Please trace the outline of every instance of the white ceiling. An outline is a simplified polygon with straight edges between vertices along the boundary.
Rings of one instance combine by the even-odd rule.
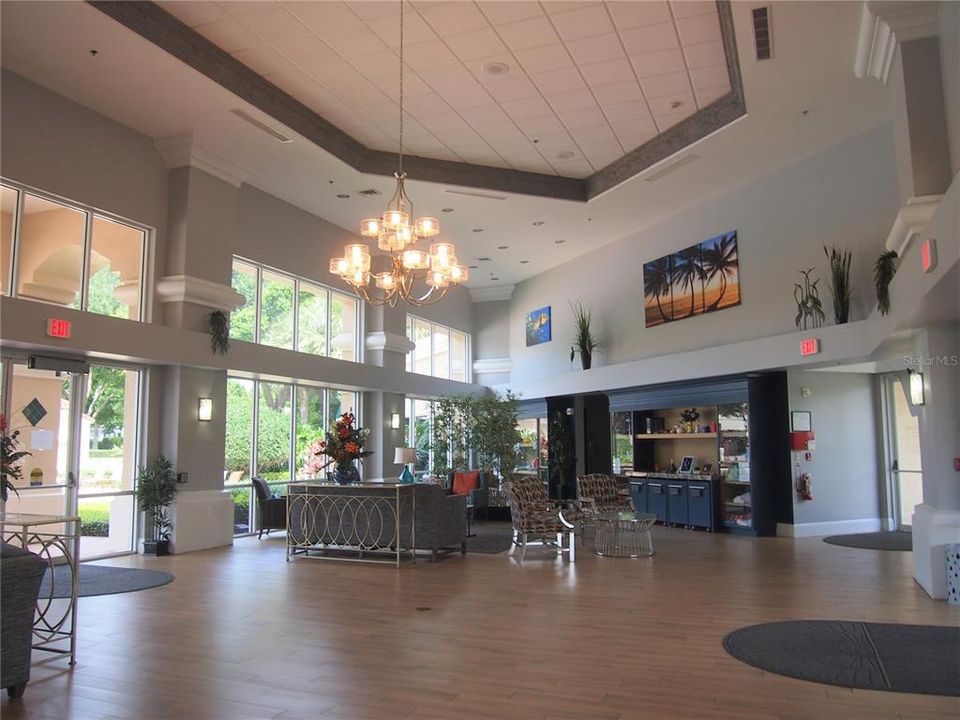
[[[404,8],[405,152],[426,157],[579,178],[585,178],[731,90],[715,2],[500,2],[415,2]],[[399,2],[160,2],[164,9],[369,148],[396,152],[399,138]],[[510,69],[498,75],[483,71],[489,64],[500,64]]]
[[[777,2],[771,7],[774,59],[759,63],[753,60],[750,9],[755,3],[732,4],[748,116],[695,144],[696,160],[652,183],[644,179],[679,158],[673,157],[586,203],[482,191],[501,200],[450,194],[471,189],[409,180],[406,186],[419,212],[442,218],[445,238],[457,243],[461,262],[474,265],[469,286],[482,287],[518,282],[777,170],[781,167],[891,120],[892,107],[887,89],[875,82],[856,80],[852,70],[861,5],[857,2]],[[36,3],[5,0],[2,4],[2,66],[156,139],[191,131],[198,143],[245,169],[246,181],[355,233],[361,218],[380,213],[385,199],[357,196],[355,191],[372,186],[390,197],[393,178],[361,174],[290,130],[294,143],[279,144],[229,112],[238,107],[276,127],[277,122],[94,8],[82,2]],[[703,238],[676,238],[677,248]],[[348,3],[354,10],[368,3]],[[326,269],[310,274],[322,279]]]

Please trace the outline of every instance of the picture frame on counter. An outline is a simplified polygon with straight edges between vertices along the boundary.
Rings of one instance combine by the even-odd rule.
[[[701,467],[701,474],[703,475],[712,474],[713,463],[704,463]]]
[[[688,475],[693,473],[695,458],[694,456],[683,456],[678,472],[679,474]]]

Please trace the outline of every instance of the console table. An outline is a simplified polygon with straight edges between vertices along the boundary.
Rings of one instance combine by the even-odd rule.
[[[32,649],[61,654],[69,654],[71,665],[75,664],[76,644],[76,614],[79,585],[78,573],[79,544],[81,532],[81,518],[74,516],[45,515],[22,513],[0,513],[0,535],[4,542],[15,544],[38,555],[49,564],[50,590],[48,595],[37,599],[37,611],[33,631],[35,641]],[[53,573],[60,560],[70,567],[70,595],[64,608],[54,602],[56,586]],[[57,646],[64,641],[68,644],[66,648]]]

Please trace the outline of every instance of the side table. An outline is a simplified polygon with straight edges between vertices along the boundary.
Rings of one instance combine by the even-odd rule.
[[[50,575],[49,594],[37,599],[37,616],[34,622],[33,634],[35,639],[33,649],[60,654],[69,654],[71,665],[75,664],[76,644],[76,616],[79,585],[78,580],[78,567],[81,518],[74,516],[45,515],[22,513],[1,513],[0,518],[0,535],[4,542],[15,544],[36,554],[47,561]],[[54,603],[56,588],[54,571],[60,560],[70,567],[70,594],[65,609]],[[64,641],[68,642],[66,649],[58,645]],[[63,525],[63,530],[57,530],[56,525]]]

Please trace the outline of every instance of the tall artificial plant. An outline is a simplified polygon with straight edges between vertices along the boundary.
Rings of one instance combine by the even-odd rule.
[[[151,527],[151,539],[155,541],[169,541],[172,525],[168,510],[178,491],[176,473],[172,462],[161,455],[145,467],[141,468],[138,478],[137,493],[138,509],[146,514]]]
[[[852,296],[851,273],[852,252],[842,251],[835,247],[830,248],[824,247],[824,251],[829,260],[830,266],[830,288],[833,298],[834,317],[836,324],[846,324],[849,320],[850,305]]]
[[[471,438],[471,445],[477,467],[482,470],[506,478],[512,473],[517,464],[518,448],[521,441],[517,415],[518,409],[518,398],[508,389],[503,396],[493,393],[474,398],[471,402],[471,412],[473,423]]]
[[[601,347],[593,334],[591,324],[592,320],[591,311],[583,307],[582,302],[578,301],[570,306],[574,316],[574,335],[571,346],[570,357],[571,362],[578,352],[580,356],[583,370],[591,369],[593,352]]]
[[[430,445],[430,449],[433,453],[433,472],[444,475],[452,471],[467,469],[469,460],[470,433],[472,424],[471,411],[471,398],[467,396],[453,396],[440,399],[434,405]]]
[[[898,256],[896,251],[889,250],[882,253],[877,259],[875,264],[874,275],[875,286],[879,312],[885,316],[889,311],[890,307],[889,286],[897,270],[898,262]]]

